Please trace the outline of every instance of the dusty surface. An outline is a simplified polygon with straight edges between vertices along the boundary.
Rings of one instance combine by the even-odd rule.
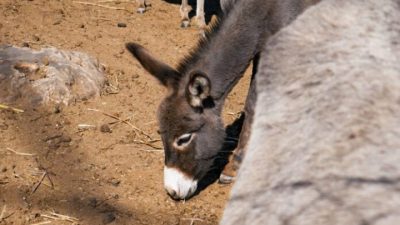
[[[193,198],[185,202],[175,202],[166,195],[162,183],[163,152],[140,142],[150,140],[143,133],[150,135],[152,139],[158,139],[155,110],[165,90],[139,66],[124,49],[124,43],[131,41],[139,42],[168,63],[176,65],[179,59],[197,42],[198,32],[195,26],[183,31],[179,26],[179,5],[157,0],[152,2],[152,7],[144,16],[134,13],[137,4],[123,1],[119,5],[112,1],[108,6],[125,8],[130,10],[117,10],[79,4],[71,1],[21,0],[0,0],[0,44],[12,44],[18,46],[29,46],[35,49],[52,46],[62,49],[81,51],[97,58],[106,66],[108,83],[101,97],[73,104],[68,107],[55,107],[31,108],[24,104],[7,103],[25,110],[23,114],[0,109],[0,224],[34,224],[49,220],[53,224],[73,224],[60,216],[47,217],[53,212],[78,219],[78,224],[191,224],[191,217],[195,224],[217,224],[230,191],[230,185],[213,184]],[[224,117],[230,123],[243,106],[247,85],[244,80],[234,91],[228,99]],[[96,126],[83,129],[78,128],[83,124]],[[117,27],[118,22],[126,23],[126,27]],[[157,141],[151,144],[160,147],[161,143]],[[108,115],[124,121],[120,122]],[[20,155],[26,152],[33,155]]]

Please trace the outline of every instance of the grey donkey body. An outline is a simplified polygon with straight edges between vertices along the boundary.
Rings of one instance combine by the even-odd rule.
[[[221,22],[212,29],[189,56],[183,59],[177,69],[173,68],[154,58],[142,47],[133,43],[127,44],[127,48],[139,61],[147,71],[158,79],[169,90],[168,94],[160,104],[158,112],[158,117],[165,153],[164,185],[169,195],[176,199],[186,199],[195,193],[198,183],[213,166],[214,161],[223,147],[225,139],[225,132],[221,117],[221,111],[226,97],[241,77],[253,58],[260,52],[265,41],[269,36],[288,24],[309,5],[316,1],[280,0],[237,0],[228,10]],[[245,108],[252,109],[255,96],[254,94],[247,100]],[[245,128],[250,126],[252,110],[251,109],[245,121]],[[249,129],[243,129],[240,137],[248,137]],[[244,144],[238,145],[245,148],[247,140],[241,140]],[[254,86],[251,85],[250,93],[254,93]]]
[[[257,225],[368,225],[398,225],[400,220],[400,122],[400,2],[396,0],[325,0],[305,12],[289,26],[283,29],[268,41],[263,51],[257,76],[257,100],[249,147],[241,167],[222,221],[222,225],[246,224]]]

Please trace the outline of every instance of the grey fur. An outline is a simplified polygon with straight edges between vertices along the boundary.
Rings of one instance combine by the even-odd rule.
[[[258,96],[248,151],[242,164],[221,224],[262,225],[332,225],[336,224],[357,225],[398,225],[400,220],[400,119],[400,4],[398,0],[326,0],[309,9],[294,22],[269,40],[262,54],[257,81]]]
[[[313,4],[308,0],[237,0],[236,3],[222,19],[220,23],[213,27],[191,54],[182,61],[176,70],[152,57],[147,51],[137,44],[131,43],[126,46],[148,71],[170,90],[168,95],[160,105],[158,113],[160,128],[166,154],[166,166],[177,168],[190,177],[197,180],[201,180],[211,168],[224,143],[225,134],[221,116],[221,112],[225,99],[234,86],[243,75],[253,57],[260,52],[265,41],[269,36],[288,24],[310,4]],[[208,78],[210,86],[210,91],[205,104],[199,102],[188,90],[192,79],[198,76],[203,76]],[[196,133],[195,137],[185,151],[176,151],[172,144],[176,137],[188,133]],[[253,108],[247,102],[245,108]],[[255,94],[250,96],[256,98]],[[249,132],[245,128],[244,132]]]

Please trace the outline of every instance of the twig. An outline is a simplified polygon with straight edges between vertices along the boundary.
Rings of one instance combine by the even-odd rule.
[[[101,7],[103,8],[117,10],[123,10],[128,11],[128,10],[124,8],[114,7],[103,5],[98,4],[89,2],[73,1],[74,3],[86,5]]]
[[[6,210],[6,205],[4,205],[1,213],[0,214],[0,222],[1,222],[8,218],[12,216],[15,212],[10,213],[9,215],[5,216]]]
[[[18,113],[20,113],[24,112],[24,110],[16,108],[2,104],[0,104],[0,109],[8,109]]]
[[[194,225],[195,220],[196,221],[200,221],[203,222],[204,220],[197,218],[182,218],[182,220],[190,220],[190,222],[191,220],[190,225]]]
[[[153,149],[140,149],[141,151],[152,152],[161,152],[165,151],[163,149],[159,149],[153,150],[155,149],[151,150]]]
[[[133,143],[138,144],[142,144],[152,147],[152,148],[160,150],[164,148],[162,148],[157,146],[152,145],[152,144],[151,142],[147,142],[140,140],[133,140]]]
[[[102,1],[98,1],[98,3],[104,3],[119,2],[131,2],[131,0],[100,0]]]
[[[53,221],[45,221],[41,222],[32,224],[30,225],[40,225],[49,224]]]
[[[76,222],[80,220],[78,219],[73,217],[60,214],[53,212],[49,213],[53,216],[54,216],[60,220],[61,220],[72,222]]]
[[[97,109],[93,109],[89,108],[86,110],[91,111],[93,111],[102,113],[104,115],[112,118],[119,121],[120,122],[124,123],[130,126],[136,131],[140,132],[140,133],[148,138],[148,139],[153,140],[150,135],[146,133],[142,130],[138,128],[128,121],[127,120],[123,120],[118,117],[105,112],[101,111]]]
[[[113,20],[105,18],[97,17],[90,17],[91,19],[100,20],[108,21],[112,21]]]
[[[6,205],[4,205],[0,215],[0,223],[2,221],[6,211]]]
[[[47,174],[47,171],[44,171],[38,183],[36,184],[35,185],[33,189],[32,190],[31,194],[35,193],[36,191],[42,183]]]
[[[29,153],[18,152],[12,149],[7,147],[6,150],[7,150],[16,154],[16,155],[29,156],[34,156],[37,154],[33,154]]]

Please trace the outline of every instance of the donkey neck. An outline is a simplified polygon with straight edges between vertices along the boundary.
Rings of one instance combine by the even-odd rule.
[[[211,91],[211,95],[216,102],[223,104],[224,100],[232,89],[243,75],[253,57],[259,52],[268,37],[278,31],[284,26],[288,24],[309,5],[319,0],[305,0],[301,1],[295,0],[237,0],[235,6],[230,10],[229,14],[223,17],[218,25],[211,30],[207,38],[201,41],[197,48],[192,53],[179,67],[182,73],[187,75],[194,70],[199,70],[207,74],[212,84]]]
[[[265,20],[268,14],[264,7],[256,7],[270,1],[260,0],[240,0],[237,4],[221,22],[220,27],[216,30],[216,34],[209,38],[207,48],[202,53],[198,60],[193,67],[193,69],[202,71],[207,74],[211,82],[211,95],[215,101],[222,103],[228,94],[241,78],[249,65],[252,59],[259,51],[263,42],[264,38],[268,32],[265,26]]]

